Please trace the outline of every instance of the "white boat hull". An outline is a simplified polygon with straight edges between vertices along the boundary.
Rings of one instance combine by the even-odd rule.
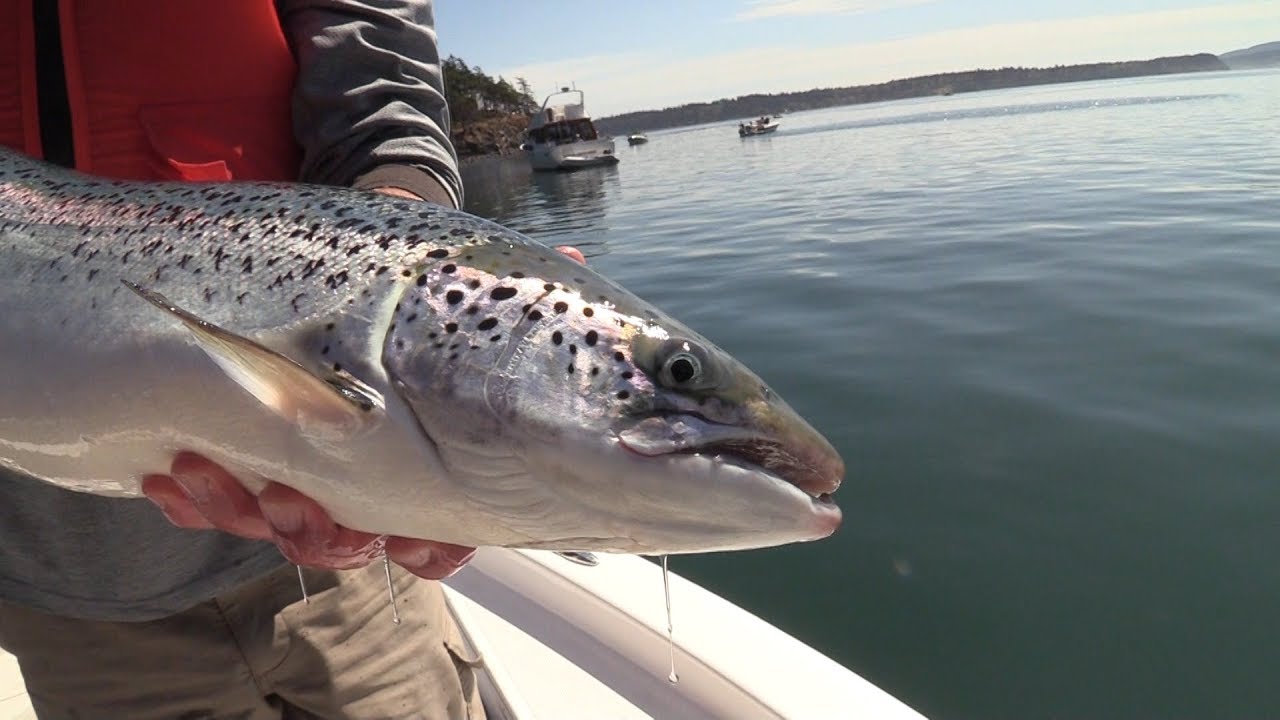
[[[914,710],[819,652],[728,601],[673,573],[671,586],[677,683],[669,682],[669,650],[661,571],[655,564],[634,556],[603,555],[595,567],[580,566],[550,552],[482,549],[468,567],[447,582],[450,604],[473,645],[485,658],[485,702],[493,717],[523,720],[530,718],[805,718],[831,717],[922,718]]]
[[[615,153],[615,145],[613,139],[600,139],[602,140],[583,141],[561,144],[531,144],[527,150],[532,168],[536,170],[568,170],[615,164],[619,161]]]

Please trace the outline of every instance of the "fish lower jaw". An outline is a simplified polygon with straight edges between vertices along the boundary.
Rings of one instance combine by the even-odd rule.
[[[816,520],[822,528],[826,528],[826,532],[816,539],[826,537],[833,533],[842,523],[842,511],[835,503],[831,493],[823,489],[804,487],[762,467],[730,456],[712,454],[711,459],[718,463],[731,466],[766,477],[774,484],[790,493],[806,496]],[[838,481],[832,486],[832,490],[839,485]],[[688,454],[702,455],[695,452]]]

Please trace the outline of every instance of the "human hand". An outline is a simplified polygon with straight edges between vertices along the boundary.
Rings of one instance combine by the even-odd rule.
[[[367,533],[338,525],[318,503],[295,490],[279,483],[270,483],[255,497],[221,466],[196,453],[180,452],[174,458],[168,475],[154,474],[143,477],[142,489],[145,496],[158,506],[170,521],[179,527],[201,529],[216,529],[242,537],[274,542],[288,559],[294,564],[335,569],[349,569],[363,566],[385,554],[387,558],[414,574],[427,579],[442,579],[456,573],[476,553],[474,548],[439,542]]]

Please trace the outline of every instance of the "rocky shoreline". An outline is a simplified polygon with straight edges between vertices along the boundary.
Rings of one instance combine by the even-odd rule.
[[[496,155],[507,155],[520,151],[529,117],[521,112],[476,120],[464,123],[454,123],[451,134],[452,141],[460,159],[473,158]]]

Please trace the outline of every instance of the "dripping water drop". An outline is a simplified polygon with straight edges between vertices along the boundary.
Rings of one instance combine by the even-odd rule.
[[[398,625],[402,622],[399,615],[396,600],[395,591],[392,580],[389,558],[384,553],[383,558],[383,565],[387,586],[389,599],[393,615],[393,622]]]
[[[668,677],[669,682],[676,684],[679,680],[675,667],[675,659],[673,629],[670,595],[670,585],[669,580],[668,559],[668,555],[662,555],[662,566],[665,604],[666,606],[669,652],[670,670]]]

